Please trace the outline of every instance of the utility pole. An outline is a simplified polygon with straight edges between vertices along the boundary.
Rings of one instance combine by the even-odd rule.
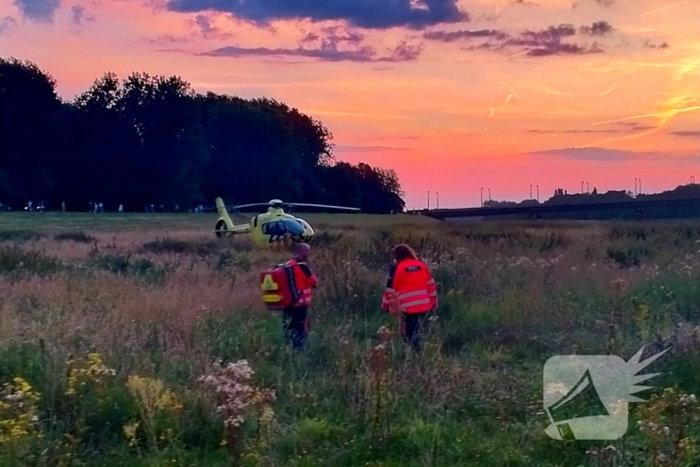
[[[492,189],[488,188],[489,197],[489,201],[491,201],[491,190]]]
[[[581,194],[585,193],[584,192],[584,183],[582,180],[581,185]]]
[[[639,182],[639,194],[642,194],[642,181],[640,177]]]
[[[635,179],[635,187],[634,191],[635,190],[634,192],[636,198],[637,195],[637,180],[639,179],[635,178],[634,181]]]
[[[533,199],[532,194],[532,184],[530,184],[530,195],[529,199],[531,200]]]
[[[538,204],[540,199],[539,194],[539,185],[536,185],[537,193],[537,198]]]
[[[483,201],[483,187],[481,187],[481,206],[482,208],[484,204]]]
[[[428,191],[427,204],[427,209],[430,210],[430,191]]]
[[[436,191],[436,197],[437,209],[439,209],[439,193],[440,192]]]

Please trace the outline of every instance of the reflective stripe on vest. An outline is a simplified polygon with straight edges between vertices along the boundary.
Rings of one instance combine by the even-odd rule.
[[[398,296],[399,306],[401,310],[407,313],[418,313],[428,311],[432,308],[432,303],[426,290],[422,290],[420,291],[406,293]]]
[[[306,289],[300,290],[300,298],[298,302],[299,304],[303,304],[307,305],[311,304],[311,290],[312,289],[308,288]]]
[[[427,281],[427,285],[430,297],[437,297],[437,294],[436,287],[434,279],[431,278],[431,279]]]

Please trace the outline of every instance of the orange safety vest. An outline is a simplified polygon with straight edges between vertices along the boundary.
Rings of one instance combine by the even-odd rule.
[[[397,305],[399,311],[410,314],[427,312],[437,307],[438,302],[435,282],[427,266],[421,260],[406,259],[397,264],[391,269],[382,301],[382,309],[391,311],[392,304]]]
[[[298,300],[291,306],[297,306],[310,305],[312,296],[311,289],[317,285],[317,279],[316,277],[306,263],[296,261],[296,259],[292,259],[286,263],[288,266],[292,266],[294,274],[294,280],[299,296]]]

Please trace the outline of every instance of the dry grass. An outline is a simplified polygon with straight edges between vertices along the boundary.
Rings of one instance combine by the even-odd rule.
[[[669,375],[662,382],[689,393],[700,390],[696,326],[700,320],[700,226],[692,224],[543,223],[443,224],[422,218],[364,217],[361,224],[347,224],[352,216],[322,217],[311,263],[321,279],[313,307],[309,351],[295,357],[283,346],[279,317],[261,309],[257,280],[260,271],[287,258],[288,252],[256,249],[245,236],[220,240],[202,231],[211,216],[114,216],[94,214],[59,216],[26,215],[0,216],[0,234],[7,231],[0,253],[0,353],[0,379],[21,373],[48,392],[63,381],[20,347],[41,348],[59,370],[66,356],[100,352],[122,379],[135,372],[168,381],[190,402],[182,416],[182,443],[148,453],[132,451],[120,430],[132,406],[119,384],[85,408],[103,423],[116,427],[111,435],[84,434],[75,455],[86,460],[95,442],[114,463],[148,457],[154,465],[164,465],[176,453],[182,465],[226,465],[226,450],[218,448],[218,421],[198,404],[201,391],[195,380],[217,359],[247,359],[258,374],[258,382],[275,388],[277,423],[266,445],[249,432],[243,437],[249,465],[425,465],[582,465],[588,458],[585,447],[563,447],[545,436],[546,417],[541,414],[541,368],[548,357],[563,353],[616,353],[628,359],[642,345],[674,348],[659,370]],[[378,312],[392,244],[408,241],[430,265],[439,284],[441,307],[425,337],[425,352],[412,357],[399,337],[397,321]],[[644,434],[635,430],[615,447],[623,452],[645,442]],[[394,335],[381,347],[378,328],[386,326]],[[61,404],[59,395],[44,408],[49,413]],[[36,441],[38,453],[50,449]]]

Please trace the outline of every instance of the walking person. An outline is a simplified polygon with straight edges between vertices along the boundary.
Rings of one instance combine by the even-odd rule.
[[[299,297],[295,303],[283,310],[283,323],[285,336],[293,348],[300,349],[304,347],[309,326],[308,315],[308,309],[311,303],[312,295],[312,289],[317,287],[318,280],[308,263],[310,252],[310,246],[305,243],[300,243],[296,245],[294,258],[285,264],[293,268],[295,285],[298,291]]]
[[[401,244],[392,249],[395,263],[390,270],[381,306],[382,310],[386,311],[393,315],[401,314],[401,330],[404,340],[417,352],[421,351],[420,336],[421,330],[426,324],[429,313],[437,309],[438,301],[435,282],[426,264],[417,258],[416,254],[410,246]]]

